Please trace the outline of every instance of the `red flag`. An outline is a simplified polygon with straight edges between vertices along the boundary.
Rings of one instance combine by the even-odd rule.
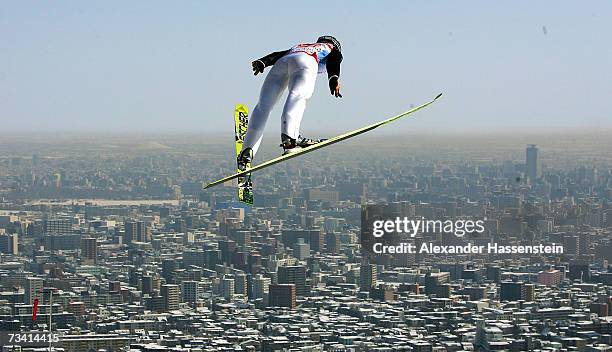
[[[36,319],[37,311],[39,302],[38,298],[35,298],[34,303],[32,315],[32,320],[35,321]]]

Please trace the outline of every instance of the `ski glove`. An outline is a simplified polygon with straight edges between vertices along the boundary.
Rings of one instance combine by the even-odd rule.
[[[339,97],[341,98],[342,96],[340,92],[340,85],[338,77],[338,76],[333,75],[335,76],[330,77],[328,82],[329,82],[330,93],[336,97],[338,98]]]
[[[257,60],[252,62],[252,68],[254,72],[254,75],[256,75],[259,73],[263,73],[264,71],[265,66],[263,62],[261,60]]]

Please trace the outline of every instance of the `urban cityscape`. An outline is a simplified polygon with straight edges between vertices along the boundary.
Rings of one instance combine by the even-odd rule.
[[[254,206],[239,204],[233,182],[202,191],[202,186],[235,170],[232,138],[175,137],[11,137],[0,140],[0,311],[1,351],[508,351],[612,351],[612,141],[606,133],[531,135],[422,135],[361,137],[254,173]],[[484,230],[459,237],[437,232],[413,236],[414,244],[527,246],[556,243],[563,253],[418,253],[372,256],[364,255],[361,240],[365,205],[397,207],[410,217],[444,221],[470,219],[482,221]],[[272,141],[258,154],[256,162],[270,159],[278,153]],[[30,334],[23,340],[14,340],[20,334]]]

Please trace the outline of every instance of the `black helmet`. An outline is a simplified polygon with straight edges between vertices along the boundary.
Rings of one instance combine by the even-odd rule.
[[[333,44],[340,53],[341,51],[341,47],[340,43],[335,37],[326,35],[327,36],[321,36],[317,39],[317,43],[321,43],[324,42]]]

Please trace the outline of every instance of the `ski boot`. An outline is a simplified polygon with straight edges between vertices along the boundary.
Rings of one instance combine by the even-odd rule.
[[[237,167],[240,171],[244,171],[245,169],[249,168],[253,159],[253,149],[248,147],[242,150],[242,151],[237,158]]]
[[[285,134],[281,134],[281,139],[282,141],[280,145],[284,150],[283,155],[294,153],[302,150],[303,149],[321,142],[326,139],[320,139],[316,140],[307,138],[300,136],[296,139],[292,138]]]

